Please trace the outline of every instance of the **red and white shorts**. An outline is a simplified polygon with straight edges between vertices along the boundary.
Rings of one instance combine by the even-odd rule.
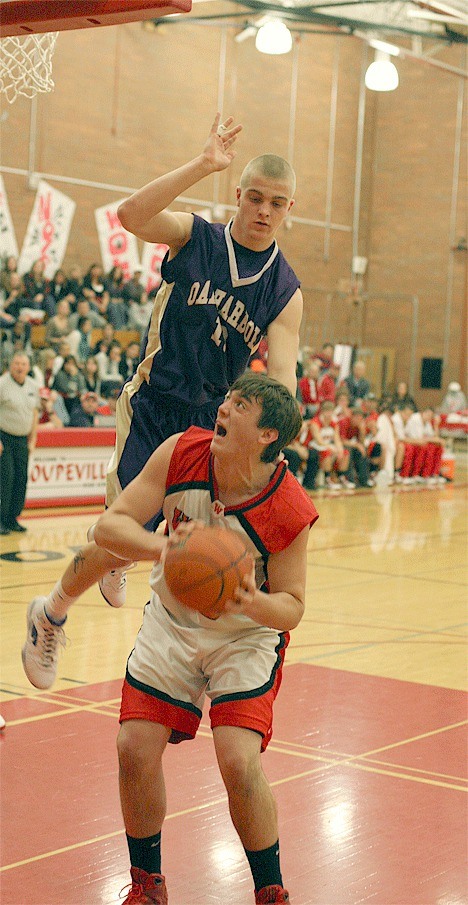
[[[272,734],[273,704],[281,683],[284,658],[290,635],[250,623],[246,629],[243,621],[237,633],[224,633],[213,628],[183,626],[178,623],[155,595],[145,608],[143,623],[128,661],[122,695],[120,721],[143,719],[160,723],[173,729],[170,740],[174,743],[195,737],[201,720],[205,695],[212,701],[209,713],[212,726],[237,726],[258,732],[262,737],[262,750],[266,749]]]

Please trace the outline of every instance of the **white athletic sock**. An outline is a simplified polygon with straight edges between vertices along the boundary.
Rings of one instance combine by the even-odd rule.
[[[66,594],[63,589],[61,580],[60,579],[47,597],[45,604],[46,613],[53,621],[60,622],[66,618],[69,608],[78,598]]]

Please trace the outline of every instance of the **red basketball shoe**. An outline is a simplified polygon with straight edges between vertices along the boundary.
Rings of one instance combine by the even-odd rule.
[[[168,905],[168,899],[167,890],[164,877],[159,874],[150,874],[142,869],[131,867],[132,886],[130,892],[122,905]]]
[[[277,885],[272,885],[259,890],[256,894],[256,905],[279,905],[279,903],[290,903],[289,893],[283,888]]]

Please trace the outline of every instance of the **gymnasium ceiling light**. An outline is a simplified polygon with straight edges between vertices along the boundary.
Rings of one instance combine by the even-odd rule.
[[[285,24],[281,21],[277,19],[273,19],[260,27],[257,33],[255,44],[257,50],[266,54],[278,55],[287,53],[291,50],[293,41],[291,33]]]
[[[399,82],[398,70],[390,58],[390,54],[378,49],[375,54],[375,60],[368,68],[365,77],[365,84],[368,89],[381,92],[391,91],[397,89]]]

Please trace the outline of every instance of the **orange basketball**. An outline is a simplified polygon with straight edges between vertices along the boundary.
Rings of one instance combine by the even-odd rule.
[[[217,619],[224,609],[225,602],[232,597],[235,589],[240,584],[243,577],[251,571],[252,561],[242,540],[234,531],[221,527],[204,527],[195,529],[188,536],[182,537],[177,545],[169,546],[164,565],[165,580],[170,591],[180,602],[212,619]]]

